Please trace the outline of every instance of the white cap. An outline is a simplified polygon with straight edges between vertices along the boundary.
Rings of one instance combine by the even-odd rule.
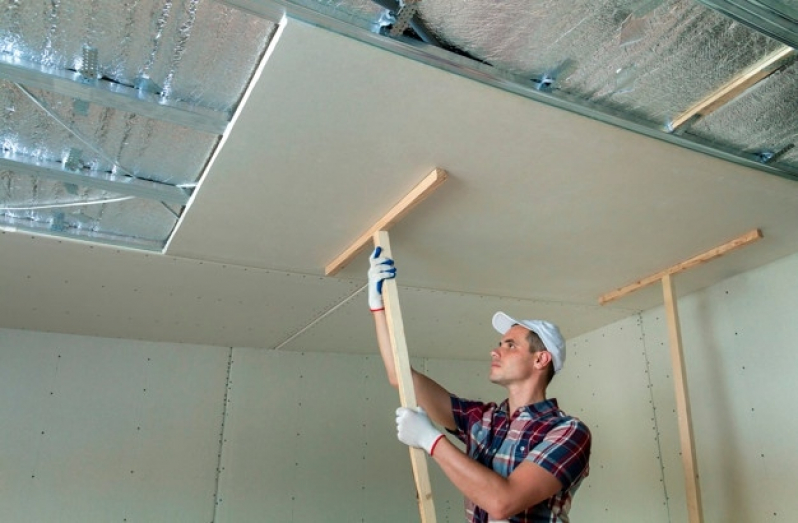
[[[556,373],[560,371],[564,365],[566,353],[565,346],[565,341],[560,332],[557,326],[549,322],[541,320],[516,320],[502,312],[498,312],[493,316],[492,323],[493,327],[503,336],[513,325],[520,325],[532,331],[538,335],[549,353],[551,353],[552,357],[554,372]]]

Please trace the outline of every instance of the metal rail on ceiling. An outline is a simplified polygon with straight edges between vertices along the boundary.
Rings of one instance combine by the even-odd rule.
[[[118,175],[93,171],[75,170],[66,169],[62,163],[36,160],[31,157],[8,151],[0,151],[0,170],[6,170],[61,182],[107,190],[115,193],[182,205],[187,205],[190,195],[186,190],[175,186],[152,181],[147,181],[123,175]]]
[[[27,86],[46,90],[62,95],[107,107],[132,113],[217,135],[223,134],[232,117],[228,113],[192,106],[179,102],[165,100],[154,94],[102,79],[86,82],[80,73],[41,65],[14,57],[7,53],[0,53],[0,79],[4,79]]]

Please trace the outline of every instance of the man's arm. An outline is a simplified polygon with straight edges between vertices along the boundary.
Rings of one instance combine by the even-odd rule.
[[[546,452],[537,453],[536,459],[542,459],[557,471],[552,472],[535,462],[526,460],[519,464],[508,477],[504,477],[471,458],[450,442],[434,426],[424,412],[401,407],[397,411],[397,437],[405,444],[423,449],[436,461],[452,483],[470,500],[485,510],[495,519],[506,519],[553,496],[572,481],[576,480],[586,472],[590,451],[590,434],[586,427],[575,419],[548,432],[542,446],[546,448]]]
[[[556,477],[541,466],[529,461],[524,461],[506,478],[470,458],[444,437],[434,448],[433,458],[439,465],[449,479],[466,497],[485,510],[493,519],[506,519],[553,496],[562,489],[562,485]]]
[[[398,388],[398,382],[388,326],[382,298],[382,281],[396,277],[392,260],[380,257],[381,249],[377,246],[370,257],[370,268],[368,272],[369,304],[375,323],[377,339],[380,351],[385,367],[389,382],[394,388]],[[449,429],[455,429],[455,423],[451,408],[450,393],[436,382],[412,368],[413,384],[418,404],[427,411],[431,419],[440,425]]]
[[[438,383],[412,368],[413,384],[418,404],[425,409],[432,420],[439,425],[452,430],[456,429],[451,406],[450,393]],[[398,382],[385,312],[384,310],[372,311],[375,322],[377,337],[381,355],[385,366],[389,382],[394,388],[398,388]]]

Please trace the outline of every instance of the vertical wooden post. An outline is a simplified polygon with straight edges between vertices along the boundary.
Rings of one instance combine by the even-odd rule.
[[[400,398],[400,402],[403,407],[415,408],[417,405],[402,318],[395,278],[383,281],[383,295],[386,315],[392,348]],[[410,457],[416,485],[419,508],[422,523],[436,523],[436,518],[427,465],[426,454],[423,449],[409,447]],[[392,257],[389,239],[387,231],[381,230],[375,232],[373,236],[374,245],[381,247],[385,257]]]
[[[749,244],[764,237],[760,229],[753,229],[747,233],[705,252],[663,270],[601,296],[598,301],[602,305],[622,297],[645,286],[662,281],[664,300],[668,328],[674,380],[677,415],[680,437],[683,470],[685,479],[686,499],[690,523],[703,523],[703,517],[690,408],[678,313],[672,278],[675,274],[708,262],[733,250]]]
[[[678,423],[682,450],[682,462],[685,479],[686,496],[689,523],[702,523],[703,519],[699,484],[689,399],[679,322],[677,303],[671,276],[667,274],[662,277],[664,301],[668,327],[671,356],[673,370]]]

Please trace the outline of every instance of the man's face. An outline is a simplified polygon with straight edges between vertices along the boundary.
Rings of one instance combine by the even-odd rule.
[[[527,380],[532,374],[536,360],[535,354],[530,352],[530,345],[528,339],[529,330],[520,325],[514,325],[501,338],[498,346],[491,351],[491,359],[490,380],[494,383],[505,386],[518,382]]]

